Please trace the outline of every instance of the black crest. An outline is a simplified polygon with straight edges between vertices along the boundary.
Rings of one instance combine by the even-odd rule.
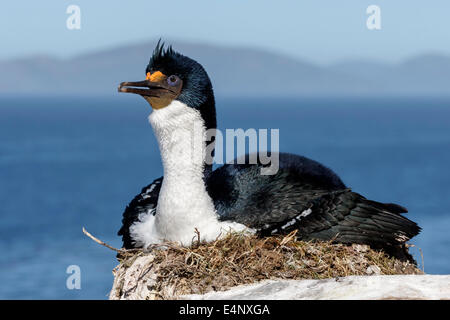
[[[149,67],[159,65],[163,65],[167,63],[171,60],[175,58],[183,56],[179,53],[174,51],[171,45],[170,45],[165,48],[165,43],[160,40],[162,39],[159,39],[150,59],[148,66]],[[152,70],[147,70],[147,72],[148,72]]]

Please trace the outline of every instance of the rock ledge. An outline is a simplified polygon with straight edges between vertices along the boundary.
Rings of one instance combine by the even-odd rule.
[[[282,300],[294,300],[339,299],[389,300],[394,299],[450,299],[450,275],[394,275],[392,276],[351,276],[342,278],[318,280],[267,280],[255,284],[239,286],[226,291],[218,292],[210,292],[203,295],[188,295],[179,297],[183,299],[218,300],[226,299],[233,300],[249,299],[262,300],[268,299]]]

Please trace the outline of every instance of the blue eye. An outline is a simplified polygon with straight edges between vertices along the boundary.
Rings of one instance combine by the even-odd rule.
[[[172,75],[167,78],[167,83],[171,86],[176,86],[179,82],[179,77],[175,75]]]

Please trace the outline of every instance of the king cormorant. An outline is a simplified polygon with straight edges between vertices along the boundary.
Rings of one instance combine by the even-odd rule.
[[[260,160],[255,164],[227,164],[213,171],[212,164],[205,161],[204,148],[208,142],[206,132],[216,128],[215,101],[211,82],[204,68],[195,61],[158,42],[146,70],[146,80],[136,82],[124,82],[119,85],[119,91],[141,95],[153,109],[149,119],[159,145],[164,171],[164,176],[157,179],[147,186],[132,200],[123,213],[122,226],[118,234],[122,236],[123,248],[137,248],[167,240],[189,245],[198,231],[202,240],[213,241],[227,230],[256,232],[260,236],[289,233],[296,229],[298,238],[304,240],[317,239],[349,244],[353,243],[364,244],[383,249],[388,253],[401,258],[412,259],[405,248],[405,243],[420,232],[418,225],[401,214],[408,212],[405,208],[396,204],[372,201],[350,190],[333,171],[313,160],[301,156],[285,153],[279,153],[279,171],[272,175],[262,175],[259,170],[265,166]]]

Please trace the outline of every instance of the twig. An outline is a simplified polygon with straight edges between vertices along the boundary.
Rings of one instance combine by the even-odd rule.
[[[192,238],[191,243],[191,247],[192,247],[196,248],[200,246],[201,241],[200,232],[197,228],[194,228],[194,231],[196,235]],[[195,246],[195,240],[193,239],[197,238],[197,243]]]
[[[423,252],[421,248],[413,244],[406,244],[404,245],[408,248],[410,247],[414,247],[418,248],[419,251],[421,256],[422,264],[422,272],[425,273],[424,266],[424,259]]]
[[[279,246],[282,247],[286,244],[288,243],[295,238],[298,230],[294,230],[284,237],[283,238],[280,243]]]
[[[133,250],[118,249],[111,246],[95,237],[91,234],[83,227],[82,229],[83,233],[97,243],[106,247],[112,250],[122,254],[126,253]]]

